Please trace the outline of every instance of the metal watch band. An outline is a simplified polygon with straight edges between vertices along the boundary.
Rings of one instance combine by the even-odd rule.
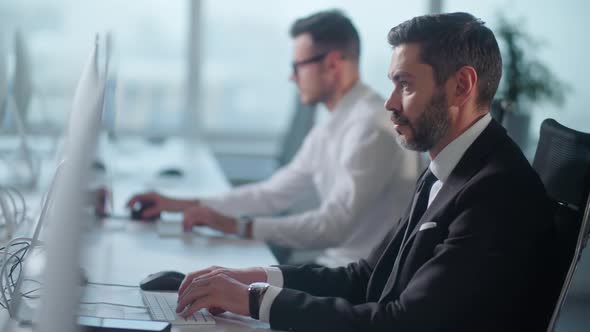
[[[249,299],[249,306],[250,316],[255,319],[259,320],[259,314],[261,301],[266,291],[270,285],[268,283],[260,282],[256,282],[249,285],[248,289]]]

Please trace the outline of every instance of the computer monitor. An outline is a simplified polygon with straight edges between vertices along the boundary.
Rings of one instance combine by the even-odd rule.
[[[6,100],[5,109],[6,115],[5,119],[13,119],[15,127],[19,140],[19,148],[17,158],[23,158],[29,172],[23,176],[23,183],[15,183],[27,189],[32,189],[36,187],[40,171],[40,160],[36,158],[29,144],[28,140],[22,112],[20,112],[12,94],[8,94]]]
[[[30,64],[30,59],[22,37],[18,32],[15,36],[15,59],[16,59],[14,76],[9,89],[8,78],[4,48],[0,38],[0,117],[3,121],[3,126],[13,126],[20,142],[18,150],[17,160],[24,160],[26,168],[24,173],[20,172],[21,166],[10,164],[9,160],[4,160],[8,169],[12,169],[12,173],[10,177],[14,179],[11,185],[15,185],[30,189],[34,188],[37,184],[40,167],[40,161],[36,159],[28,142],[24,119],[25,109],[29,107],[32,91],[32,84]],[[8,179],[3,179],[4,183]]]
[[[12,82],[12,93],[18,110],[21,114],[21,118],[25,119],[28,112],[32,97],[33,91],[33,85],[31,59],[30,54],[23,35],[20,31],[16,31],[14,38],[15,64],[13,81]]]
[[[4,118],[3,117],[4,107],[6,98],[8,91],[8,78],[6,59],[6,55],[4,46],[4,42],[1,33],[0,35],[0,119]]]
[[[83,207],[92,159],[95,153],[104,100],[104,83],[98,72],[98,37],[93,50],[85,67],[77,87],[67,129],[64,153],[63,172],[66,176],[60,177],[56,183],[53,208],[48,220],[46,247],[47,247],[47,262],[44,272],[44,285],[41,295],[41,303],[38,314],[38,322],[44,331],[76,331],[76,321],[80,292],[78,285],[80,278],[80,260]]]
[[[20,31],[16,31],[14,41],[15,63],[14,74],[11,91],[7,100],[13,102],[6,105],[10,106],[7,112],[14,120],[15,128],[20,140],[20,151],[30,170],[30,179],[24,184],[33,189],[37,184],[38,172],[38,168],[27,140],[25,129],[25,120],[30,107],[33,94],[33,86],[31,57],[23,35]]]

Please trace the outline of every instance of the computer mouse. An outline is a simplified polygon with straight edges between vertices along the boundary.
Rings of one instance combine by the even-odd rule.
[[[159,176],[168,177],[179,177],[183,176],[183,171],[177,168],[165,168],[167,169],[163,169],[160,171],[158,173]]]
[[[185,277],[185,274],[175,271],[163,271],[154,273],[147,276],[147,277],[140,281],[139,285],[142,290],[151,291],[177,291]]]
[[[159,215],[154,216],[149,218],[142,218],[142,215],[145,210],[155,205],[155,201],[151,200],[145,200],[141,201],[138,201],[133,204],[131,208],[131,216],[130,214],[131,219],[136,220],[144,220],[153,221],[159,218]]]

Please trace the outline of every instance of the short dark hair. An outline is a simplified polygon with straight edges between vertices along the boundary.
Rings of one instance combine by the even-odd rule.
[[[476,71],[479,79],[477,107],[489,107],[496,92],[502,73],[502,60],[496,39],[492,31],[486,27],[484,22],[467,13],[452,13],[420,16],[404,22],[391,29],[388,35],[388,41],[394,47],[407,43],[416,43],[420,45],[420,57],[422,62],[432,66],[436,82],[440,86],[453,74],[463,66],[472,66]]]
[[[360,41],[358,33],[351,20],[338,10],[328,10],[316,13],[309,16],[297,19],[292,25],[290,31],[291,38],[293,38],[308,32],[311,36],[315,47],[320,51],[326,52],[334,50],[338,50],[346,57],[358,63],[360,55]]]

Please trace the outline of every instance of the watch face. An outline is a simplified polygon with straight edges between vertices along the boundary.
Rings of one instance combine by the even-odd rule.
[[[250,284],[250,287],[255,288],[263,288],[269,286],[269,284],[264,282],[257,282]]]

